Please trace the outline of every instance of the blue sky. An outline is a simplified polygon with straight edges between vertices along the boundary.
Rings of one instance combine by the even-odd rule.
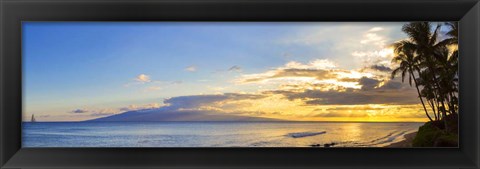
[[[257,93],[279,87],[279,83],[239,84],[238,79],[258,75],[283,67],[288,67],[288,62],[308,65],[316,60],[323,60],[335,63],[335,69],[358,70],[374,64],[390,66],[388,44],[406,37],[400,32],[402,23],[252,23],[176,22],[23,22],[24,113],[27,118],[33,113],[46,120],[80,120],[93,118],[97,115],[119,113],[122,108],[143,108],[147,106],[159,107],[164,106],[163,99],[180,96],[231,93]]]
[[[156,23],[97,23],[73,22],[69,23],[47,22],[31,22],[24,24],[24,63],[27,99],[49,103],[54,103],[60,100],[73,100],[78,101],[94,99],[103,96],[111,97],[118,96],[119,100],[137,99],[130,90],[124,89],[124,84],[138,75],[146,73],[157,80],[168,82],[181,81],[191,81],[214,78],[221,78],[210,75],[212,72],[226,70],[235,65],[245,65],[245,69],[255,71],[260,70],[265,67],[283,64],[283,59],[277,56],[282,54],[282,46],[272,45],[272,38],[293,30],[295,26],[284,25],[228,24]],[[189,66],[194,66],[199,70],[195,72],[182,71]],[[56,101],[44,98],[54,96]]]

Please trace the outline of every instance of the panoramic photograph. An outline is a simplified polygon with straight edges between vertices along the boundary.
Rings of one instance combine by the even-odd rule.
[[[22,22],[22,69],[23,77],[22,147],[154,147],[295,147],[318,148],[367,148],[372,147],[391,148],[458,147],[459,88],[458,69],[458,22],[453,22]]]

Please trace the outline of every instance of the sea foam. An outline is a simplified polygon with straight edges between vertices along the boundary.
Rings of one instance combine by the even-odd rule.
[[[319,132],[300,132],[292,133],[288,133],[286,136],[294,138],[298,138],[307,137],[323,134],[327,133],[325,132],[327,131],[323,131]]]

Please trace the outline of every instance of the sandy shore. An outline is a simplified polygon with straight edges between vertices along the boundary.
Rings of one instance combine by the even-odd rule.
[[[391,144],[385,147],[389,148],[407,148],[412,147],[412,142],[417,133],[418,132],[412,132],[414,133],[410,133],[405,135],[404,134],[405,140],[395,143],[394,143]]]

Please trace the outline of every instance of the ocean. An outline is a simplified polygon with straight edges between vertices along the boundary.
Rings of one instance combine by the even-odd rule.
[[[381,147],[404,140],[404,135],[416,131],[424,123],[371,123],[349,122],[34,122],[24,122],[22,128],[22,147],[308,147],[334,143],[334,147]]]

